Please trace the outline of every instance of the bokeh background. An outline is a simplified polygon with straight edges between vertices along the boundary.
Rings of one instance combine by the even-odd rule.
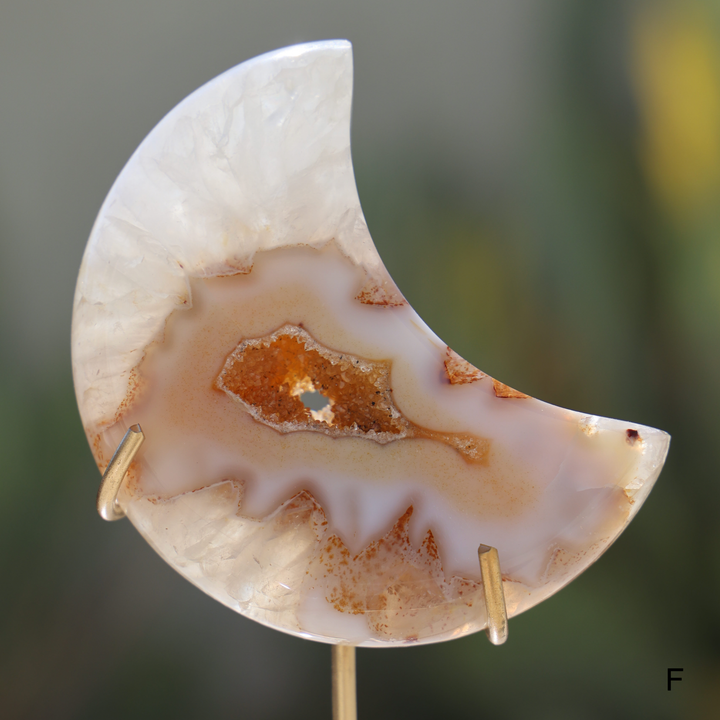
[[[664,428],[674,436],[667,466],[646,505],[622,537],[595,566],[557,596],[511,622],[510,641],[496,649],[481,635],[437,646],[358,652],[359,709],[361,718],[720,718],[720,483],[718,477],[720,385],[720,3],[713,1],[547,0],[293,0],[66,0],[61,3],[2,0],[0,15],[0,716],[8,719],[237,718],[330,718],[329,648],[270,631],[232,613],[184,582],[147,547],[127,521],[106,525],[93,510],[98,479],[76,411],[71,379],[69,332],[75,278],[87,236],[105,194],[131,152],[167,111],[197,86],[244,59],[295,42],[344,36],[354,42],[356,83],[352,142],[360,194],[379,252],[413,306],[449,345],[493,376],[551,403]],[[667,668],[684,668],[682,679],[667,690]]]

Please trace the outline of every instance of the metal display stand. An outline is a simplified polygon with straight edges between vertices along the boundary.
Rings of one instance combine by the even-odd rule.
[[[103,520],[112,521],[122,519],[126,515],[116,499],[128,469],[145,439],[144,433],[138,423],[129,428],[104,472],[97,497],[97,509]],[[508,620],[497,548],[481,544],[478,550],[488,621],[486,633],[490,641],[497,646],[504,643],[508,636]],[[356,684],[356,648],[351,645],[332,645],[332,704],[333,720],[357,720]]]

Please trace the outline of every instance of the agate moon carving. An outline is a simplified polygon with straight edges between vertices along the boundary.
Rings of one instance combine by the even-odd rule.
[[[75,386],[83,424],[99,469],[103,470],[128,427],[140,422],[147,438],[118,496],[129,519],[166,561],[205,592],[244,615],[275,628],[315,640],[379,646],[434,642],[468,634],[486,626],[477,548],[481,543],[498,548],[509,617],[522,612],[556,592],[591,564],[623,530],[647,496],[664,462],[670,437],[652,428],[556,408],[515,390],[481,372],[450,350],[412,310],[386,271],[370,238],[356,191],[350,152],[352,53],[348,41],[329,41],[290,47],[247,61],[206,84],[173,109],[144,140],[116,181],[100,211],[85,252],[75,295],[72,341]],[[310,410],[303,399],[312,391],[322,402]]]

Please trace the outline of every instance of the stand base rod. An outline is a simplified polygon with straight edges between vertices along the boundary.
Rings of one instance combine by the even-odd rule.
[[[333,720],[357,720],[356,687],[356,651],[354,646],[342,645],[332,645],[332,698]]]

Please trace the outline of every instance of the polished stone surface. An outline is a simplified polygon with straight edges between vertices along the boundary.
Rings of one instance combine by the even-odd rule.
[[[168,114],[134,153],[103,204],[85,252],[76,293],[73,326],[73,364],[80,413],[98,465],[103,470],[128,426],[140,422],[147,438],[119,498],[130,520],[167,561],[200,588],[235,610],[273,627],[317,640],[383,645],[441,641],[479,630],[486,624],[477,548],[482,543],[498,548],[509,616],[525,611],[561,588],[596,560],[637,512],[661,470],[670,440],[665,433],[645,426],[592,416],[548,405],[485,375],[450,350],[411,309],[387,273],[368,234],[355,187],[350,152],[352,57],[349,42],[335,41],[293,46],[244,62],[202,87]],[[317,410],[305,407],[308,393],[322,396]]]

